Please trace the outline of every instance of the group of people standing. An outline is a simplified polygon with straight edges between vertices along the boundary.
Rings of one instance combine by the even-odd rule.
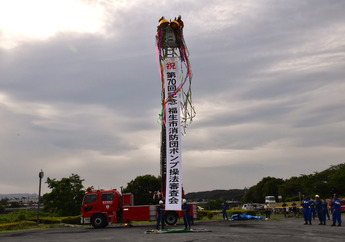
[[[325,199],[322,201],[319,196],[320,195],[315,195],[315,201],[311,200],[310,200],[304,195],[303,194],[303,199],[301,202],[302,209],[305,222],[304,224],[307,225],[307,224],[311,225],[311,218],[315,219],[316,213],[318,217],[320,222],[319,225],[326,225],[326,215],[329,221],[330,217],[328,211],[328,205]],[[334,194],[330,201],[329,205],[331,209],[331,211],[333,223],[331,226],[335,226],[337,221],[338,222],[338,226],[341,226],[341,202],[337,195],[338,194]]]
[[[187,202],[186,199],[183,199],[182,204],[183,217],[185,228],[185,230],[190,230],[191,228],[190,206]],[[157,220],[156,229],[159,230],[159,229],[164,230],[165,221],[164,220],[164,210],[165,210],[163,201],[161,200],[159,201],[159,205],[157,208]]]

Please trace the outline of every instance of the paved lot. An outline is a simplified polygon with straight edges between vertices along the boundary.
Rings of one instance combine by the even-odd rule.
[[[345,235],[345,227],[331,227],[329,220],[327,225],[318,225],[318,221],[313,221],[313,225],[303,225],[304,221],[300,218],[280,218],[280,219],[248,221],[228,221],[206,222],[197,223],[192,227],[195,229],[203,229],[211,231],[209,232],[174,233],[158,234],[145,234],[145,231],[152,229],[152,226],[144,225],[128,228],[116,226],[110,227],[103,229],[94,229],[90,227],[84,227],[64,228],[58,229],[14,232],[0,233],[0,241],[38,241],[50,242],[61,241],[81,241],[85,242],[94,241],[168,241],[240,241],[316,241],[344,241]],[[183,229],[183,224],[179,224],[173,229]]]

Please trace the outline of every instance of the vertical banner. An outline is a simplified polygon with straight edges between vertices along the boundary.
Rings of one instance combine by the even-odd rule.
[[[165,109],[166,137],[166,155],[167,159],[166,172],[166,179],[165,210],[181,210],[182,201],[182,187],[181,152],[181,143],[180,120],[180,92],[179,92],[171,98],[166,104]],[[174,57],[167,57],[164,61],[165,98],[170,97],[176,90],[178,86],[178,80],[180,80],[178,73],[178,58]]]

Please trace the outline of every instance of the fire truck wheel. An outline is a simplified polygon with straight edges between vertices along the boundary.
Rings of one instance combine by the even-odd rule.
[[[104,228],[107,224],[106,217],[105,219],[104,215],[100,214],[97,214],[93,216],[92,221],[91,223],[94,228]]]
[[[175,225],[177,222],[178,217],[176,213],[177,212],[167,212],[165,215],[165,220],[166,224],[171,225]]]

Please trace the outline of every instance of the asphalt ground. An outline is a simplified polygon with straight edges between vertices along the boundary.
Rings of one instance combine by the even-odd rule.
[[[301,218],[275,218],[268,220],[230,221],[202,222],[196,222],[192,229],[203,232],[154,233],[145,234],[145,232],[153,229],[153,225],[138,225],[128,228],[116,225],[109,226],[103,229],[95,229],[83,226],[79,227],[68,227],[55,229],[22,231],[12,232],[0,233],[0,242],[15,241],[33,241],[37,242],[74,241],[82,241],[84,242],[97,241],[163,241],[167,242],[174,241],[262,241],[324,241],[345,241],[345,226],[341,227],[331,227],[331,221],[327,220],[327,225],[318,225],[318,220],[313,220],[311,225],[304,225],[304,220]],[[185,227],[179,222],[176,226],[170,226],[166,229],[182,230]],[[342,219],[345,219],[344,215]]]

